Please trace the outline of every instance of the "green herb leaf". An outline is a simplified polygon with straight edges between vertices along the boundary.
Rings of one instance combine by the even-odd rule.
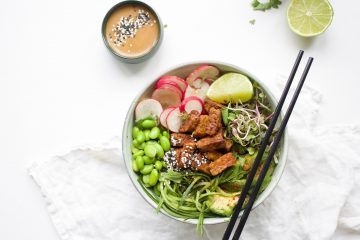
[[[253,155],[255,153],[255,149],[252,147],[248,147],[247,150],[250,155]]]
[[[257,20],[253,19],[248,22],[253,25],[254,25],[256,21]]]
[[[257,0],[253,0],[252,3],[253,9],[255,10],[259,10],[264,11],[268,10],[272,8],[278,8],[278,7],[282,2],[279,0],[268,0],[268,2],[262,3]]]
[[[227,108],[223,108],[221,112],[222,114],[222,119],[225,126],[227,126],[229,121],[228,120],[228,110]]]

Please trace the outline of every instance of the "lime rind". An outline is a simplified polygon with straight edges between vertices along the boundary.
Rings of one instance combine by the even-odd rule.
[[[292,0],[288,8],[287,13],[288,24],[292,31],[301,36],[305,37],[309,37],[316,36],[323,33],[331,24],[334,14],[333,9],[330,3],[326,0]]]

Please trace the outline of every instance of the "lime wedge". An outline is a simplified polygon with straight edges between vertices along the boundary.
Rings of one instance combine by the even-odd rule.
[[[287,16],[289,27],[296,33],[301,36],[306,37],[310,37],[318,35],[324,32],[332,22],[333,14],[333,9],[328,0],[292,0],[288,8],[287,12]]]
[[[243,103],[248,101],[252,98],[253,94],[253,86],[251,82],[247,76],[237,73],[228,73],[223,75],[214,82],[209,88],[207,92],[207,97],[212,100],[219,103],[239,102],[239,101]]]

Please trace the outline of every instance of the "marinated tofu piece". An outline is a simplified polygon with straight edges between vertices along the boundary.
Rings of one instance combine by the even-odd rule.
[[[200,113],[197,111],[194,110],[189,113],[187,118],[183,122],[181,126],[180,127],[179,132],[185,133],[189,133],[193,132],[199,123],[200,119]]]
[[[201,115],[200,118],[199,123],[196,128],[192,135],[196,138],[201,138],[206,136],[206,126],[208,125],[209,117],[208,115]]]
[[[233,142],[229,139],[225,139],[225,146],[223,150],[226,152],[229,152],[230,151],[233,144]]]
[[[200,165],[204,164],[208,164],[209,162],[207,158],[205,157],[203,153],[197,152],[195,153],[194,154],[192,160],[192,167],[193,169],[197,169]]]
[[[221,113],[221,109],[211,108],[209,112],[209,118],[208,123],[206,126],[205,131],[209,136],[213,136],[218,133],[219,130],[222,126]]]
[[[184,169],[184,164],[182,160],[182,156],[181,152],[182,150],[181,148],[177,148],[176,150],[175,157],[177,164],[176,163],[177,167],[175,168],[180,169]]]
[[[224,139],[224,129],[222,128],[221,127],[214,137],[222,139]]]
[[[209,168],[209,164],[208,163],[204,163],[206,164],[203,164],[197,167],[197,170],[211,176],[211,173]]]
[[[225,146],[225,141],[223,138],[215,137],[205,137],[207,138],[200,139],[196,144],[197,147],[200,151],[205,152],[214,151],[219,149],[223,149]]]
[[[211,161],[214,161],[221,157],[223,154],[219,152],[215,151],[208,151],[210,152],[205,152],[204,154],[207,159]]]
[[[222,105],[212,101],[213,100],[207,99],[205,99],[204,104],[205,110],[209,113],[211,108],[220,109],[220,110],[222,109]]]
[[[209,165],[209,170],[212,176],[216,176],[223,172],[223,171],[229,167],[233,166],[236,164],[236,160],[232,153],[227,153],[213,162],[212,161]]]
[[[185,140],[182,150],[182,152],[186,152],[187,153],[191,156],[193,155],[196,149],[196,143],[195,141],[187,140],[186,142]]]
[[[194,140],[190,134],[178,133],[171,133],[170,142],[171,142],[171,146],[176,147],[182,147],[185,141],[191,140],[190,141]]]
[[[175,148],[171,148],[169,151],[165,152],[164,157],[163,156],[164,161],[168,166],[169,169],[173,169],[173,170],[177,169],[178,165],[176,157],[176,150]]]

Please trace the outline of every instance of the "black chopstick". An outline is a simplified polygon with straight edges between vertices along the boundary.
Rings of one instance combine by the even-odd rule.
[[[267,131],[266,132],[259,149],[257,156],[254,161],[253,165],[248,175],[247,179],[243,188],[241,192],[240,197],[236,206],[233,213],[229,223],[223,236],[223,240],[229,239],[237,219],[244,203],[247,193],[249,190],[263,155],[277,121],[278,116],[279,116],[289,90],[301,60],[304,52],[300,50],[297,57],[282,94],[271,120]]]
[[[249,201],[240,220],[239,224],[232,239],[239,239],[240,236],[245,224],[256,198],[264,179],[269,168],[274,155],[275,155],[278,146],[292,112],[295,105],[304,83],[313,61],[313,58],[309,57],[307,64],[299,82],[294,94],[287,111],[282,122],[280,126],[279,131],[276,135],[272,144],[270,148],[269,154],[260,173],[259,177],[254,188],[252,193],[251,193]]]
[[[260,173],[259,177],[254,188],[252,192],[248,203],[241,218],[238,226],[233,236],[233,240],[239,239],[246,222],[256,198],[265,177],[269,168],[274,155],[275,155],[278,146],[292,112],[295,105],[304,83],[313,61],[313,57],[309,57],[307,64],[299,82],[294,94],[287,111],[281,124],[278,132],[275,137],[273,142],[270,148],[269,154]]]

